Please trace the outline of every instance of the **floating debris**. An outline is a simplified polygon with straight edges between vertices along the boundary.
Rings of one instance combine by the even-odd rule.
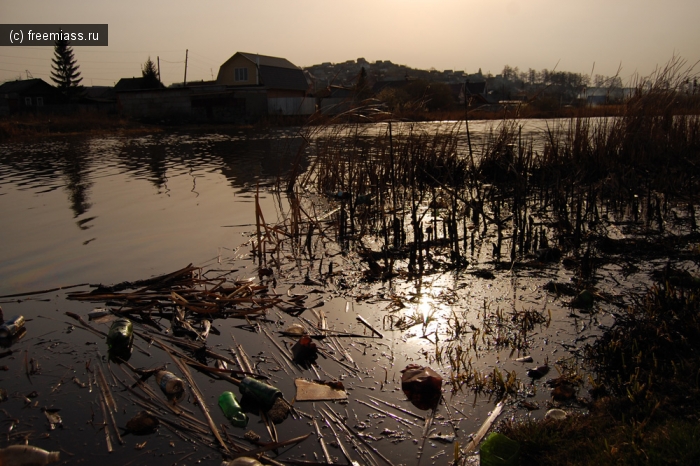
[[[130,320],[125,318],[120,318],[113,322],[110,328],[107,338],[107,343],[109,350],[110,357],[116,360],[120,359],[125,361],[129,360],[131,355],[133,342],[133,326]]]
[[[274,424],[279,424],[283,422],[289,415],[291,411],[290,405],[281,397],[277,397],[275,401],[270,409],[266,413],[267,418]]]
[[[172,373],[164,370],[156,371],[155,378],[156,382],[168,399],[169,401],[178,402],[184,398],[185,394],[185,385],[184,381],[176,376]]]
[[[24,328],[25,322],[25,318],[21,315],[17,315],[10,319],[0,326],[0,339],[11,339],[16,337]]]
[[[568,380],[560,378],[548,382],[549,385],[554,387],[552,394],[553,399],[560,402],[567,401],[575,397],[576,395],[576,389],[573,383]]]
[[[283,333],[284,335],[291,336],[298,336],[300,337],[306,333],[306,331],[304,327],[300,324],[296,323],[294,323],[286,329]]]
[[[567,418],[567,414],[564,410],[556,408],[555,408],[548,410],[545,415],[545,419],[562,420],[566,419]]]
[[[221,463],[221,466],[264,466],[259,461],[253,458],[247,457],[240,457],[230,461],[225,461]]]
[[[574,308],[585,309],[590,308],[594,305],[595,296],[593,293],[587,290],[583,290],[571,301],[570,305]]]
[[[528,370],[527,372],[527,376],[534,379],[538,379],[543,377],[548,373],[550,369],[547,363]]]
[[[219,396],[218,403],[225,417],[231,421],[232,425],[239,427],[246,427],[248,423],[248,416],[242,412],[240,404],[233,393],[229,391],[225,391]]]
[[[112,313],[108,309],[100,307],[94,309],[87,314],[89,320],[101,321],[104,318],[108,316],[112,316]]]
[[[316,344],[312,340],[309,335],[305,334],[296,342],[292,348],[292,352],[294,361],[300,364],[310,364],[317,360],[318,356],[318,349]]]
[[[12,445],[0,450],[0,464],[10,466],[21,466],[44,465],[54,463],[60,461],[60,452],[50,452],[34,446],[28,445]]]
[[[300,378],[295,379],[296,393],[295,399],[298,401],[323,401],[344,400],[348,398],[347,392],[345,390],[342,382],[336,381],[331,382],[311,381]]]
[[[43,411],[49,423],[49,429],[54,430],[57,426],[62,428],[62,419],[59,413],[60,409],[46,408],[42,408],[42,412]]]
[[[485,466],[490,465],[516,466],[520,463],[518,462],[520,446],[519,443],[500,433],[492,432],[486,439],[480,448],[480,463]]]
[[[437,405],[442,395],[442,377],[429,367],[411,364],[402,370],[401,385],[403,392],[414,405],[420,409],[434,409]]]
[[[126,428],[127,432],[137,435],[147,435],[156,431],[160,424],[160,420],[148,411],[140,411],[139,413],[129,420],[126,424]]]
[[[450,435],[444,435],[439,433],[429,437],[430,440],[435,440],[444,443],[452,443],[456,440],[456,436],[452,434]]]
[[[75,376],[72,380],[73,382],[81,388],[86,388],[87,386],[87,384],[83,382],[82,382],[76,377]]]
[[[526,400],[522,400],[521,402],[520,400],[520,405],[528,410],[528,411],[539,410],[540,408],[538,404]]]

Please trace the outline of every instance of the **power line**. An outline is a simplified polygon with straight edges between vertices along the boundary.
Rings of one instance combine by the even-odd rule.
[[[161,51],[163,50],[153,51],[129,51],[107,50],[85,50],[84,47],[93,47],[103,49],[107,47],[99,46],[80,46],[80,48],[74,48],[74,51],[79,51],[82,53],[135,53],[141,54],[168,53],[181,53],[181,50],[169,50]],[[37,50],[46,51],[48,50],[53,51],[53,46],[38,47],[28,46],[23,46],[22,49],[25,50]],[[12,46],[13,50],[18,47]],[[1,51],[3,46],[0,46]],[[10,48],[10,45],[5,47]]]

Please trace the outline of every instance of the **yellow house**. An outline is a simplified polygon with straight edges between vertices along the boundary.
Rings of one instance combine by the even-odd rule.
[[[284,58],[238,52],[220,66],[216,82],[220,85],[240,87],[260,87],[266,90],[268,99],[273,98],[302,97],[306,96],[309,85],[302,70]]]

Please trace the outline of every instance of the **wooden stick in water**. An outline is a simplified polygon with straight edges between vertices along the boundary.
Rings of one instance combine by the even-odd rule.
[[[504,406],[504,402],[502,399],[496,406],[490,415],[475,434],[467,445],[464,453],[466,454],[474,450],[488,431],[493,423],[500,414]]]
[[[366,320],[361,316],[358,314],[356,318],[356,319],[375,334],[380,338],[384,338],[383,334],[378,331]]]
[[[204,401],[200,391],[187,367],[180,359],[176,357],[169,351],[165,345],[159,344],[168,354],[178,367],[183,375],[187,380],[190,385],[193,394],[197,400],[197,402],[208,423],[211,430],[217,440],[226,452],[230,452],[229,448],[223,440],[217,428],[210,415],[207,407]]]
[[[109,428],[108,426],[106,408],[105,404],[104,399],[100,398],[100,403],[103,415],[103,419],[106,438],[107,449],[109,453],[113,453],[113,449],[109,432]]]

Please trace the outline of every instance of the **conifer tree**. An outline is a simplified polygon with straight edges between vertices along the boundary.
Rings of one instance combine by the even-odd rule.
[[[372,94],[372,90],[367,78],[367,73],[364,66],[363,66],[358,76],[355,86],[355,98],[358,100],[363,100],[369,98]]]
[[[160,81],[159,75],[156,66],[149,56],[148,60],[144,64],[142,67],[142,76],[144,79],[144,87],[147,89],[154,89],[162,87]]]
[[[68,97],[76,95],[83,87],[79,84],[82,80],[78,65],[69,42],[65,40],[56,40],[54,48],[54,54],[51,77],[56,86],[62,93]]]

